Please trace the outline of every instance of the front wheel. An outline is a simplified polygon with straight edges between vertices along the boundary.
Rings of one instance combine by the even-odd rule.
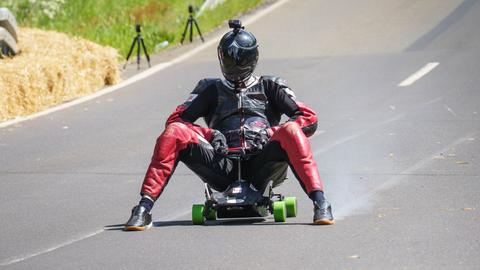
[[[287,211],[286,206],[284,201],[275,201],[273,204],[273,213],[275,222],[284,222],[286,221]]]
[[[192,207],[192,221],[194,225],[203,225],[205,222],[204,210],[205,206],[202,204],[194,204]]]

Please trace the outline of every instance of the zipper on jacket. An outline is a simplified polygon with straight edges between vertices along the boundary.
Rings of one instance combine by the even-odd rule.
[[[241,147],[244,151],[246,149],[245,136],[244,124],[245,120],[245,114],[243,106],[243,98],[242,93],[244,92],[240,90],[236,90],[238,91],[237,97],[238,95],[238,108],[240,112],[241,116],[240,123],[240,141]]]

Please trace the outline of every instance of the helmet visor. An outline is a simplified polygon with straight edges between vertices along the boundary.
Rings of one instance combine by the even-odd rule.
[[[258,59],[258,51],[256,47],[250,50],[245,50],[239,49],[235,47],[230,47],[227,52],[219,48],[219,57],[221,65],[226,69],[231,69],[238,68],[242,69],[253,65],[255,66]]]
[[[230,81],[241,81],[250,76],[253,72],[256,66],[258,59],[258,49],[255,47],[248,51],[240,49],[234,47],[230,47],[228,51],[223,50],[219,49],[219,56],[222,72],[226,79]]]

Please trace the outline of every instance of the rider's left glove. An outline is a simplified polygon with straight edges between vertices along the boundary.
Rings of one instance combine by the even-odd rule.
[[[253,152],[258,152],[262,151],[263,147],[267,144],[270,138],[267,130],[265,129],[255,132],[253,140],[254,147]]]

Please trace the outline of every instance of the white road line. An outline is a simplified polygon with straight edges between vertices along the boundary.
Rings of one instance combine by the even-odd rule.
[[[400,87],[404,87],[412,85],[413,83],[421,78],[430,72],[440,64],[437,62],[432,62],[427,64],[419,70],[410,76],[399,84],[397,85]]]
[[[56,250],[76,243],[87,239],[105,232],[105,229],[101,229],[90,233],[70,240],[65,242],[43,250],[33,253],[26,255],[13,258],[0,262],[0,266],[6,266],[21,262],[29,259],[35,257],[51,252]],[[169,221],[177,219],[186,215],[192,211],[189,209],[185,209],[177,213],[169,216],[164,219],[160,221]]]
[[[367,129],[362,130],[349,136],[339,139],[321,148],[314,150],[313,153],[314,156],[318,155],[318,154],[326,152],[336,147],[337,146],[342,144],[353,140],[367,133],[373,129],[390,123],[401,119],[407,116],[406,112],[380,122]]]
[[[313,153],[314,156],[318,155],[318,154],[326,152],[335,147],[342,144],[353,140],[371,131],[371,130],[379,127],[399,120],[404,118],[409,114],[405,113],[401,113],[393,117],[380,122],[367,129],[361,130],[351,135],[337,140],[321,148],[314,150]],[[425,103],[419,107],[422,108],[441,101],[444,99],[444,96],[440,96]],[[315,134],[309,139],[312,139],[316,137],[321,134]]]
[[[468,141],[468,138],[476,136],[479,132],[475,132],[469,134],[454,141],[442,149],[428,155],[411,166],[407,168],[401,172],[396,176],[391,177],[384,182],[374,188],[370,189],[364,193],[362,195],[351,200],[347,204],[343,205],[336,210],[336,219],[343,219],[348,216],[354,215],[356,213],[364,213],[358,210],[364,208],[365,205],[369,205],[378,193],[390,189],[395,186],[401,181],[408,177],[412,174],[420,169],[425,167],[433,163],[435,159],[432,159],[432,156],[436,156],[460,145]]]
[[[310,137],[308,138],[311,139],[312,139],[320,135],[325,133],[327,131],[323,130],[318,130]]]
[[[205,49],[217,43],[223,35],[223,33],[216,36],[192,50],[168,62],[161,63],[156,65],[151,68],[113,86],[105,88],[89,95],[79,98],[31,115],[23,117],[19,117],[11,120],[0,123],[0,128],[4,128],[25,121],[30,120],[62,110],[102,96],[125,87],[150,76],[166,68],[183,61],[191,57]],[[282,5],[288,2],[290,0],[280,0],[246,19],[243,23],[246,26],[253,23]]]
[[[179,218],[187,215],[191,213],[191,209],[189,208],[190,209],[185,209],[175,214],[168,216],[164,219],[163,220],[159,220],[160,222],[163,221],[168,221],[175,220]]]
[[[434,99],[433,99],[430,101],[424,104],[424,106],[427,106],[438,102],[446,98],[444,97],[446,96],[442,96],[438,97]]]
[[[447,104],[444,104],[444,108],[454,116],[458,116],[457,115]]]
[[[365,129],[367,130],[363,130],[351,135],[340,139],[335,141],[332,143],[321,148],[317,149],[313,151],[313,156],[317,156],[318,154],[326,152],[336,147],[337,146],[353,140],[367,133],[370,129]]]
[[[400,172],[398,176],[394,176],[375,188],[374,188],[368,193],[361,197],[363,198],[367,198],[372,196],[376,193],[380,192],[380,191],[388,189],[394,186],[402,179],[410,175],[416,171],[434,162],[436,160],[431,157],[437,156],[450,150],[455,148],[464,143],[469,141],[469,138],[476,137],[478,134],[478,132],[472,132],[463,137],[457,139],[451,143],[440,150],[437,151],[428,155],[423,159],[422,159],[410,167],[401,172]]]
[[[75,238],[70,240],[66,242],[60,244],[41,251],[12,259],[7,260],[0,263],[0,266],[6,266],[14,264],[28,259],[48,253],[61,248],[89,238],[99,234],[105,231],[106,230],[102,229],[77,238]]]

